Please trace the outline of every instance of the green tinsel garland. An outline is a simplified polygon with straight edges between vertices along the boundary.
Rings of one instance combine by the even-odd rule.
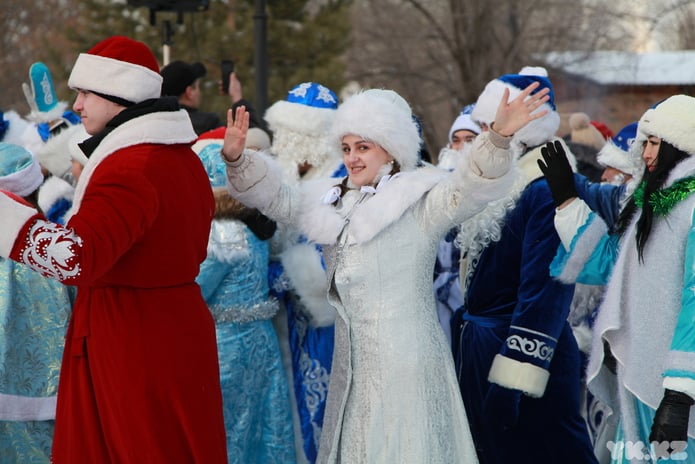
[[[654,214],[664,216],[668,214],[674,206],[695,192],[695,177],[689,177],[684,179],[679,180],[669,187],[664,189],[658,190],[650,194],[649,199],[649,203],[653,208]],[[636,189],[633,196],[635,203],[638,207],[642,208],[644,203],[644,197],[645,183],[643,180]]]

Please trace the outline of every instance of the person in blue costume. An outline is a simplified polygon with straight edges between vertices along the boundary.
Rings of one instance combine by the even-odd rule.
[[[327,280],[321,245],[309,243],[295,228],[281,224],[273,241],[270,270],[271,290],[283,305],[275,321],[293,388],[295,406],[293,410],[297,441],[298,461],[312,463],[316,460],[328,390],[333,350],[335,310],[330,306],[326,293]],[[278,160],[285,180],[294,185],[318,178],[343,177],[346,172],[341,159],[329,146],[328,135],[338,104],[338,97],[331,89],[315,82],[303,82],[292,88],[284,100],[279,100],[269,107],[264,116],[274,136],[270,151]]]
[[[490,204],[486,210],[462,224],[457,241],[467,255],[467,268],[461,272],[464,295],[463,307],[452,318],[453,349],[460,389],[468,416],[479,459],[482,464],[555,462],[585,464],[596,463],[586,425],[580,413],[580,360],[578,347],[567,320],[574,287],[554,280],[549,274],[549,266],[560,242],[553,223],[555,206],[548,186],[536,162],[543,144],[551,140],[564,144],[555,134],[560,124],[552,96],[544,106],[548,113],[515,133],[511,145],[524,176],[510,195]],[[508,90],[513,98],[531,82],[541,82],[543,87],[553,88],[543,68],[525,68],[518,74],[506,74],[488,83],[476,103],[472,116],[484,129],[493,122],[495,108]]]
[[[201,266],[197,281],[215,320],[229,464],[265,463],[290,464],[295,463],[295,450],[289,391],[277,337],[271,320],[278,310],[278,301],[270,296],[268,284],[269,239],[274,231],[274,222],[270,228],[256,217],[257,212],[250,210],[231,198],[224,187],[226,181],[225,166],[220,156],[221,141],[206,144],[199,154],[210,179],[215,195],[215,215],[212,223],[207,257]]]
[[[695,260],[695,240],[694,231],[695,191],[695,98],[684,95],[674,95],[646,111],[639,120],[633,151],[641,155],[645,165],[641,180],[621,211],[614,228],[582,198],[583,193],[569,181],[562,147],[548,146],[543,165],[558,206],[555,222],[563,242],[552,268],[559,279],[573,274],[577,282],[608,283],[595,323],[587,375],[589,390],[611,408],[619,420],[617,434],[608,444],[613,462],[695,462],[695,426],[690,415],[695,396],[695,341],[692,326],[695,309],[692,294],[695,277],[692,264]]]
[[[586,177],[578,173],[574,174],[575,187],[580,197],[599,214],[610,228],[614,227],[621,210],[641,178],[644,164],[639,154],[631,153],[630,148],[636,138],[637,122],[628,125],[621,129],[616,136],[609,140],[599,152],[597,158],[599,165],[603,167],[600,184],[588,181]],[[559,280],[576,285],[570,312],[569,321],[580,349],[582,361],[582,391],[583,405],[582,410],[587,420],[594,447],[594,451],[600,462],[610,462],[610,453],[606,443],[615,439],[616,422],[615,415],[611,414],[610,408],[593,395],[586,387],[586,377],[585,372],[593,337],[593,327],[605,289],[603,282],[589,284],[576,281],[576,275],[571,270],[572,265],[565,270],[565,274],[558,275]],[[551,274],[555,275],[554,266],[551,264]]]
[[[49,463],[53,435],[58,381],[66,329],[74,298],[74,288],[45,277],[24,265],[5,258],[0,258],[0,461],[7,464]],[[36,204],[37,190],[44,180],[38,163],[27,150],[17,145],[0,142],[0,189],[11,192],[27,201]]]

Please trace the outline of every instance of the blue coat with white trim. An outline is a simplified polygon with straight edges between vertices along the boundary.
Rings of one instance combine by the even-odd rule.
[[[591,463],[595,461],[585,423],[579,413],[580,360],[577,346],[567,320],[574,287],[550,278],[549,267],[560,241],[553,224],[555,208],[547,182],[542,178],[530,182],[505,218],[501,240],[490,244],[482,253],[470,281],[463,308],[454,318],[454,352],[461,390],[481,463],[535,462]],[[518,425],[502,430],[492,430],[486,421],[483,403],[491,382],[521,392]]]

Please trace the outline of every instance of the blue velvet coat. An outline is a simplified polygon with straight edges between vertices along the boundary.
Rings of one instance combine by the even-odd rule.
[[[567,321],[574,286],[560,283],[549,276],[549,266],[560,242],[553,223],[555,207],[546,180],[541,177],[528,184],[512,209],[507,212],[500,240],[487,246],[481,254],[468,286],[463,308],[456,313],[452,323],[454,356],[462,394],[481,463],[523,463],[554,462],[586,464],[596,462],[585,423],[579,413],[580,361],[577,345]],[[505,411],[505,402],[494,400],[497,412],[518,417],[515,425],[502,427],[490,417],[492,413],[483,403],[491,390],[502,392],[500,398],[516,398],[509,403],[512,411]]]

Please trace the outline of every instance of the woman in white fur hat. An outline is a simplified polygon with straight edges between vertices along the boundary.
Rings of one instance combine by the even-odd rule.
[[[562,279],[574,274],[578,282],[609,283],[595,323],[587,376],[589,389],[619,417],[619,429],[612,443],[611,455],[615,462],[655,461],[664,462],[695,462],[695,423],[689,420],[695,397],[695,333],[692,328],[695,311],[692,293],[695,283],[695,238],[693,232],[695,201],[695,98],[683,95],[675,95],[646,111],[639,121],[633,148],[641,151],[645,166],[642,179],[620,214],[613,234],[599,233],[608,227],[573,190],[556,181],[551,183],[553,190],[563,192],[566,199],[557,210],[556,225],[564,246],[558,254],[556,272]],[[562,179],[568,173],[563,151],[548,146],[545,158],[546,178]]]
[[[340,149],[349,174],[341,181],[322,179],[305,183],[297,190],[282,183],[278,169],[271,159],[258,153],[242,151],[249,115],[240,110],[233,119],[230,111],[222,154],[227,163],[228,187],[233,196],[279,221],[294,223],[310,240],[323,245],[329,277],[328,298],[337,310],[334,359],[318,462],[460,463],[477,461],[448,346],[438,322],[432,290],[432,270],[439,240],[450,228],[481,210],[485,204],[510,190],[516,176],[508,148],[511,134],[546,112],[534,112],[547,100],[546,89],[531,94],[539,85],[534,83],[509,103],[500,103],[492,131],[479,137],[470,156],[462,158],[459,167],[451,173],[433,167],[416,169],[420,140],[408,103],[394,91],[371,89],[352,96],[339,107],[330,133],[335,149]]]

